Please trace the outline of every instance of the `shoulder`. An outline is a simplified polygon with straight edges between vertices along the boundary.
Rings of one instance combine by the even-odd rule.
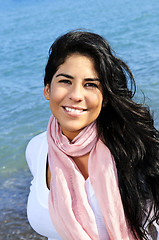
[[[34,176],[34,170],[38,157],[40,153],[40,152],[44,151],[42,152],[47,152],[48,147],[47,142],[47,136],[46,131],[44,132],[40,134],[39,134],[31,139],[28,144],[26,148],[25,154],[26,158],[26,160],[30,169],[31,172]]]
[[[29,142],[27,146],[26,151],[29,151],[33,149],[33,148],[37,148],[44,140],[45,142],[45,138],[47,141],[46,137],[47,138],[46,134],[46,130],[45,132],[39,134],[32,138]]]

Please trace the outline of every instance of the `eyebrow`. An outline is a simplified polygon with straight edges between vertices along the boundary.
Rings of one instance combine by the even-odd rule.
[[[74,79],[74,77],[70,75],[62,73],[59,74],[55,76],[57,77],[62,76],[70,79]],[[98,78],[86,78],[83,80],[88,81],[99,81],[100,83],[100,79]]]
[[[62,76],[70,79],[74,79],[74,77],[70,75],[62,73],[55,76],[57,77]]]

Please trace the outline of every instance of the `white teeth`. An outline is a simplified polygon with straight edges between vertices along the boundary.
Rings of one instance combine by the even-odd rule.
[[[65,107],[66,111],[70,112],[74,112],[79,113],[83,112],[83,110],[75,109],[67,107]]]

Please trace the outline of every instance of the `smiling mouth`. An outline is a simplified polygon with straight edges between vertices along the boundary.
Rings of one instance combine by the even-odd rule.
[[[63,107],[67,112],[76,113],[82,113],[83,112],[87,110],[85,109],[81,109],[68,107]]]

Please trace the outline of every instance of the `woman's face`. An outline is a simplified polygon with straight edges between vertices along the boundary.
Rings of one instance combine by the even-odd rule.
[[[74,53],[66,58],[65,62],[61,65],[59,67],[52,79],[50,86],[46,85],[44,92],[45,97],[50,103],[50,108],[52,113],[59,123],[61,127],[63,134],[71,140],[76,136],[77,136],[82,129],[97,119],[102,107],[103,97],[101,84],[99,80],[98,75],[95,69],[93,60],[89,57],[76,53]]]

